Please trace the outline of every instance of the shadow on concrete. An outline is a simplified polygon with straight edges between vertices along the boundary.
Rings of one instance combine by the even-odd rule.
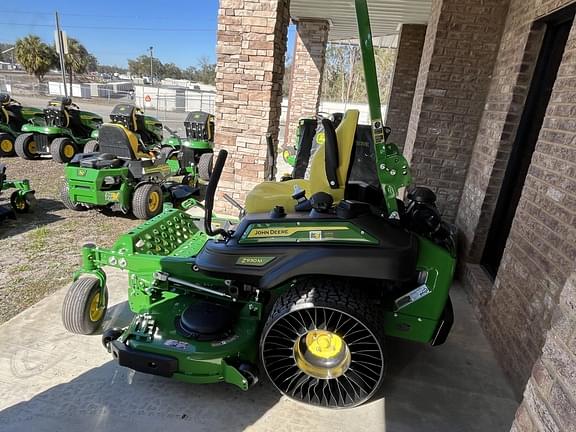
[[[36,228],[45,226],[64,219],[55,213],[66,208],[59,200],[41,198],[36,200],[35,208],[30,213],[16,214],[16,219],[10,219],[3,221],[0,227],[0,239],[6,238],[20,234]],[[9,202],[0,202],[0,205],[6,206],[10,206]]]

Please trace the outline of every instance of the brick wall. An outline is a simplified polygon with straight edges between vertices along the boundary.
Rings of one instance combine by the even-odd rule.
[[[482,113],[508,5],[508,0],[434,0],[432,4],[432,12],[427,31],[404,152],[410,162],[416,182],[430,186],[437,192],[440,208],[447,220],[454,221],[466,176],[469,161]]]
[[[215,121],[216,125],[215,142],[216,149],[228,149],[229,157],[219,185],[218,194],[220,198],[216,200],[216,211],[235,215],[238,211],[230,206],[220,197],[226,192],[242,203],[247,192],[264,180],[266,171],[266,135],[271,133],[277,146],[281,107],[282,87],[289,18],[289,0],[220,0],[218,18],[216,83],[217,91]]]
[[[464,250],[468,263],[464,268],[465,284],[482,318],[483,325],[517,393],[521,394],[532,367],[539,356],[560,292],[573,268],[576,257],[576,125],[573,115],[576,111],[576,34],[571,32],[516,214],[497,278],[493,284],[476,264],[480,258],[522,111],[545,27],[533,21],[559,7],[562,2],[534,0],[512,0],[484,112],[475,145],[457,219],[462,235]]]
[[[560,297],[558,306],[554,310],[552,326],[548,332],[541,356],[533,367],[532,372],[524,393],[524,399],[517,412],[512,428],[512,432],[555,431],[576,431],[576,374],[574,373],[576,361],[576,271],[565,284]]]
[[[405,142],[419,69],[426,32],[426,25],[414,24],[403,24],[401,29],[395,64],[393,80],[387,107],[387,111],[385,124],[393,129],[389,141],[397,144],[401,151]]]
[[[329,31],[329,23],[324,20],[300,20],[296,23],[297,29],[296,38],[294,47],[288,106],[284,144],[291,145],[294,141],[299,119],[303,117],[315,116],[318,110],[322,86],[322,82],[325,60],[325,54]]]

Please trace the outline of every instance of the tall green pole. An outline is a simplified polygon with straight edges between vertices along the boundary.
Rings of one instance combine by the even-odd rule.
[[[372,132],[374,141],[374,151],[378,176],[384,195],[389,217],[393,219],[399,218],[397,203],[397,195],[400,188],[407,186],[411,183],[411,176],[407,161],[394,144],[386,143],[384,133],[377,75],[368,8],[366,0],[355,0],[355,4],[359,36],[359,40],[362,57],[371,121]]]

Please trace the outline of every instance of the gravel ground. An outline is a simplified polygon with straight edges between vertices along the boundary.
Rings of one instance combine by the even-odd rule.
[[[36,192],[37,205],[34,213],[18,215],[17,219],[0,222],[0,324],[4,322],[70,282],[72,273],[79,265],[80,257],[80,249],[83,243],[90,241],[102,246],[111,246],[119,234],[139,224],[138,220],[118,213],[114,216],[103,214],[96,210],[77,212],[66,209],[59,199],[59,188],[63,181],[63,166],[49,159],[28,161],[14,156],[14,158],[0,158],[0,163],[7,165],[7,179],[29,179]],[[10,190],[6,190],[0,197],[0,205],[9,205]]]

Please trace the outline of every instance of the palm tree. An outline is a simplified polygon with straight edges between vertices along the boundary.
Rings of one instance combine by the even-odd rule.
[[[65,56],[66,70],[69,76],[70,86],[70,94],[72,94],[72,86],[74,74],[83,74],[87,72],[88,68],[93,60],[93,57],[79,41],[73,38],[68,38],[68,52]]]
[[[36,35],[30,35],[17,40],[15,44],[15,54],[17,62],[30,74],[36,76],[40,84],[44,76],[56,63],[56,54],[54,49],[45,43]]]

